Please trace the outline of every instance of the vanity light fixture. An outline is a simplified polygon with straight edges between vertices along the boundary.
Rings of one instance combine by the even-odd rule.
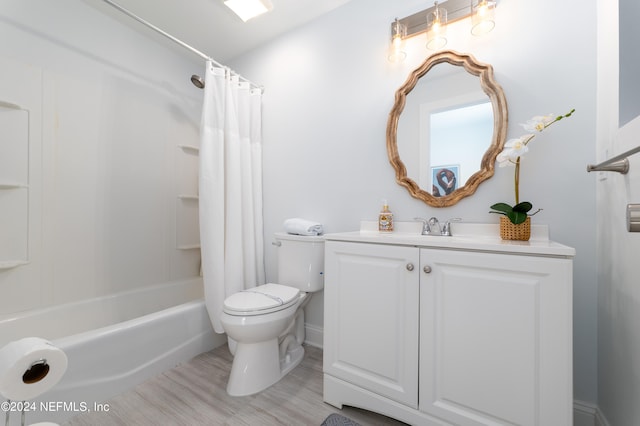
[[[402,39],[415,36],[422,33],[427,33],[427,49],[439,50],[446,45],[446,25],[471,16],[471,34],[476,35],[482,35],[491,31],[495,26],[495,11],[497,0],[448,0],[441,4],[436,1],[432,7],[426,9],[401,19],[397,19],[391,23],[392,45],[398,26],[404,26],[406,32]],[[398,56],[392,56],[390,47],[389,61],[398,60]]]
[[[495,26],[495,10],[496,2],[492,0],[473,0],[471,5],[472,15],[472,24],[471,33],[474,35],[483,35],[491,31]]]
[[[224,4],[228,7],[245,22],[255,17],[272,10],[273,6],[270,0],[225,0]]]
[[[438,50],[444,47],[447,43],[446,33],[447,29],[447,10],[438,6],[438,2],[436,0],[433,10],[427,14],[427,39],[426,48],[432,50]]]
[[[399,22],[397,17],[391,26],[391,42],[389,48],[388,60],[391,62],[402,62],[407,56],[404,48],[407,31],[407,27]]]

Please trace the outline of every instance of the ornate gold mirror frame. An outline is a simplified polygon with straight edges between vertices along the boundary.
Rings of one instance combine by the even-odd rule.
[[[454,205],[462,198],[472,195],[476,190],[479,184],[493,176],[496,157],[502,151],[506,137],[508,121],[507,103],[502,89],[494,79],[492,65],[478,62],[471,54],[462,54],[452,51],[443,51],[430,56],[422,65],[412,72],[407,80],[396,92],[394,105],[389,115],[386,138],[387,150],[389,160],[396,172],[396,181],[407,189],[412,196],[423,201],[431,207],[445,207]],[[399,157],[397,141],[398,122],[406,103],[406,98],[421,78],[433,67],[440,63],[446,63],[462,67],[469,73],[479,77],[481,87],[491,101],[494,121],[492,141],[482,158],[480,170],[469,177],[465,184],[448,195],[437,197],[421,188],[414,180],[408,177],[405,165]]]

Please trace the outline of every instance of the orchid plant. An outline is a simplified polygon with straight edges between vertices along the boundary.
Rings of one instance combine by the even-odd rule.
[[[543,209],[539,209],[533,213],[529,213],[533,207],[531,203],[527,201],[520,202],[519,185],[520,181],[519,177],[520,171],[521,157],[528,152],[528,144],[534,139],[536,135],[555,123],[563,119],[569,117],[574,113],[575,109],[563,115],[555,116],[551,114],[543,116],[536,116],[521,125],[528,133],[517,138],[507,141],[502,152],[496,157],[500,167],[515,165],[514,179],[515,191],[515,205],[512,206],[505,203],[498,203],[491,206],[491,213],[501,214],[507,216],[513,224],[519,224],[524,222],[528,216],[533,216]]]

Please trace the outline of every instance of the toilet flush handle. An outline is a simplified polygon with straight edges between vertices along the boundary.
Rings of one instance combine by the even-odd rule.
[[[273,245],[277,247],[279,247],[283,244],[282,243],[281,241],[273,241],[272,244]]]

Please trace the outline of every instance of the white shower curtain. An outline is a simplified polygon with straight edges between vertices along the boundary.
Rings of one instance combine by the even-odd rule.
[[[261,91],[231,75],[228,69],[216,67],[207,61],[201,131],[199,182],[199,214],[202,268],[206,307],[214,329],[218,333],[224,332],[220,319],[222,312],[224,299],[235,292],[265,283],[263,240],[262,205],[261,102]]]

